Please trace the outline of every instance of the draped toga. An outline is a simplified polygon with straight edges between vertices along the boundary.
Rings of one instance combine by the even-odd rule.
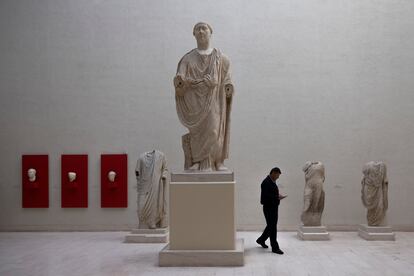
[[[184,88],[185,90],[182,96],[176,94],[176,105],[178,116],[182,124],[189,129],[189,133],[183,136],[183,146],[186,157],[187,167],[198,162],[203,163],[208,163],[208,166],[214,167],[214,163],[222,163],[228,156],[231,102],[231,97],[226,98],[225,87],[228,84],[232,84],[230,73],[230,64],[228,58],[217,49],[215,47],[209,55],[202,55],[195,49],[186,54],[179,62],[176,75],[181,77],[188,85]],[[209,86],[203,79],[208,75],[215,86]],[[187,159],[191,159],[189,165]],[[187,143],[187,150],[185,143]]]
[[[324,165],[320,162],[307,162],[303,170],[305,174],[305,180],[306,182],[304,192],[304,204],[303,211],[301,217],[302,222],[306,226],[320,226],[322,213],[324,209],[325,195],[323,188],[323,184],[325,180],[325,170]]]
[[[367,209],[367,220],[369,226],[378,226],[383,224],[388,206],[388,181],[386,171],[386,165],[381,162],[369,162],[363,167],[363,172],[364,176],[361,182],[362,186],[361,193],[361,197],[363,204]]]
[[[157,150],[152,151],[141,154],[137,162],[135,171],[139,173],[137,177],[138,205],[138,212],[139,224],[154,225],[160,226],[165,218],[166,214],[166,192],[163,183],[163,179],[167,179],[168,175],[167,165],[165,155],[161,152]]]

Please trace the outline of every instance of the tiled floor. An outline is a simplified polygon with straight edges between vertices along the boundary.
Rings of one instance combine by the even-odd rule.
[[[245,267],[215,268],[162,268],[157,266],[159,252],[165,244],[127,244],[122,242],[127,232],[75,232],[35,233],[23,232],[21,233],[0,233],[0,275],[26,275],[30,276],[41,275],[159,275],[265,275],[408,275],[414,275],[414,232],[397,232],[397,241],[366,241],[359,238],[355,232],[331,232],[332,241],[299,241],[294,232],[279,232],[279,242],[286,255],[280,256],[256,246],[255,241],[259,234],[258,232],[238,232],[238,238],[244,238],[245,244]]]

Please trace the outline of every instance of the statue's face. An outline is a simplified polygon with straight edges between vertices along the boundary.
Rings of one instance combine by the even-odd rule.
[[[29,169],[27,173],[30,181],[34,181],[36,177],[36,170],[32,168],[30,169]]]
[[[116,172],[112,171],[111,170],[108,174],[108,178],[110,182],[114,182],[116,177]]]
[[[211,32],[207,24],[200,24],[195,28],[194,33],[194,35],[198,43],[199,42],[204,43],[209,42],[211,36]]]
[[[68,178],[70,182],[72,182],[76,180],[76,176],[77,176],[75,172],[68,172]]]

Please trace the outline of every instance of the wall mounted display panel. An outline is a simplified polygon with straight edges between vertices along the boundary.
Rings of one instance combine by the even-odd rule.
[[[22,155],[22,208],[49,208],[49,190],[48,159],[48,155]]]
[[[61,158],[61,207],[64,208],[88,208],[88,155],[62,155]]]
[[[127,154],[101,154],[101,208],[127,208],[128,205],[127,200],[127,192],[128,188],[127,181]]]

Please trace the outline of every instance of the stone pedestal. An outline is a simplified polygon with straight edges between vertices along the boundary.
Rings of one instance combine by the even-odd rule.
[[[236,242],[235,213],[235,184],[233,172],[213,172],[211,173],[180,173],[171,175],[170,190],[170,215],[169,219],[170,225],[170,243],[159,253],[159,266],[238,266],[243,265],[244,254],[243,241]]]
[[[130,234],[128,234],[125,238],[125,243],[167,243],[168,241],[168,228],[159,228],[157,229],[133,229]]]
[[[376,241],[374,240],[385,241],[394,241],[395,239],[395,234],[390,226],[369,226],[365,224],[360,224],[359,227],[358,232],[359,236],[366,240],[371,240]]]
[[[168,244],[159,254],[159,265],[162,266],[193,266],[191,267],[200,266],[244,266],[244,243],[243,239],[236,239],[236,246],[234,250],[171,250]]]
[[[325,226],[300,226],[297,233],[299,239],[304,240],[312,240],[316,241],[325,240],[329,240],[330,238],[329,231],[328,233]]]

